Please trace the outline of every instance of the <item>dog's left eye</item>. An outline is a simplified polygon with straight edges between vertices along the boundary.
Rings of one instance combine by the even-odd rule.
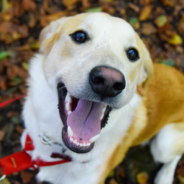
[[[137,50],[133,48],[131,48],[126,51],[127,57],[128,57],[130,61],[134,62],[139,59],[139,55]]]
[[[81,31],[78,31],[70,35],[75,42],[79,43],[83,43],[87,41],[88,39],[88,38],[85,32]]]

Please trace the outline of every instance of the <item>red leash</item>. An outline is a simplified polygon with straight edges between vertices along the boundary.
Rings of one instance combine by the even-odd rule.
[[[1,159],[0,160],[0,165],[2,168],[2,173],[3,175],[7,175],[11,174],[15,172],[19,172],[19,171],[31,168],[38,170],[40,167],[50,166],[67,163],[68,162],[70,162],[70,160],[65,160],[63,159],[58,161],[54,161],[48,162],[43,160],[38,157],[36,160],[32,160],[31,156],[25,151],[33,151],[34,149],[34,145],[32,140],[30,136],[27,134],[25,143],[24,148],[22,151],[12,154]]]
[[[64,159],[57,161],[48,162],[44,161],[39,158],[35,159],[37,160],[32,160],[31,156],[25,151],[33,151],[34,149],[34,145],[32,140],[30,136],[28,135],[27,134],[25,143],[24,148],[22,151],[12,154],[1,159],[0,160],[0,165],[2,168],[2,173],[3,175],[7,175],[11,174],[15,172],[18,172],[25,169],[31,168],[35,169],[39,169],[39,167],[51,166],[66,163],[71,161],[69,160],[64,160]],[[0,103],[0,108],[5,106],[17,100],[24,98],[26,95],[24,94],[13,99]]]
[[[24,94],[22,95],[21,95],[13,99],[11,99],[7,101],[0,103],[0,108],[1,108],[17,100],[24,98],[26,95]]]

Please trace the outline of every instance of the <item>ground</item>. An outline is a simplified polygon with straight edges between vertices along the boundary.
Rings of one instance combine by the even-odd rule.
[[[0,103],[26,93],[26,87],[25,80],[28,76],[27,70],[28,66],[28,61],[39,48],[39,44],[38,39],[41,29],[57,18],[74,15],[83,12],[89,12],[102,11],[124,19],[128,21],[138,33],[146,44],[151,54],[153,62],[161,63],[175,67],[182,72],[184,72],[184,46],[183,42],[184,38],[184,0],[61,0],[1,0],[0,3]],[[149,145],[145,146],[140,146],[131,148],[127,155],[125,160],[113,171],[109,175],[106,182],[108,184],[152,184],[155,175],[161,165],[153,162],[149,149]],[[19,100],[0,109],[0,158],[20,150],[20,136],[23,130],[23,124],[21,118],[21,111],[23,100]],[[13,174],[6,179],[0,182],[4,184],[36,184],[34,177],[37,172],[29,171],[21,171],[23,172]],[[176,171],[174,184],[184,184],[184,160],[181,158]]]

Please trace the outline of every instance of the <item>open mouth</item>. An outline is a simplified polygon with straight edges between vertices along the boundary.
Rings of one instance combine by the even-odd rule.
[[[70,95],[67,90],[63,83],[59,82],[58,85],[57,90],[58,88],[59,105],[58,105],[60,116],[64,126],[62,132],[62,138],[66,146],[71,150],[77,153],[86,153],[90,151],[93,147],[95,142],[98,138],[100,136],[100,132],[102,128],[106,125],[111,108],[103,103],[101,102],[95,102],[87,100],[82,99],[78,99]]]

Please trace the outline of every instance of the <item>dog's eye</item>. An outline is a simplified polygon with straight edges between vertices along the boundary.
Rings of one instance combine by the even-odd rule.
[[[128,57],[130,61],[134,62],[139,59],[139,55],[137,50],[133,48],[131,48],[126,51],[127,57]]]
[[[72,34],[71,35],[72,39],[76,42],[79,43],[83,43],[88,40],[88,38],[85,32],[81,31],[78,31]]]

